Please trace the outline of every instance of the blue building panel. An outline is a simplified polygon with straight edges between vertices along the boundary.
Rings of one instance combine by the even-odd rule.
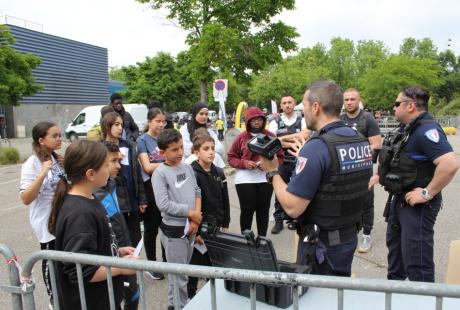
[[[32,72],[37,82],[43,85],[43,90],[33,96],[23,98],[20,104],[71,104],[94,105],[107,104],[109,100],[108,49],[47,34],[12,25],[7,25],[17,42],[11,47],[21,52],[28,52],[38,55],[43,62]]]

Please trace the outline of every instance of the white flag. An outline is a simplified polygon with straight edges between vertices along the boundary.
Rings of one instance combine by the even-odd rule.
[[[277,114],[277,105],[275,100],[271,100],[271,106],[272,114]]]

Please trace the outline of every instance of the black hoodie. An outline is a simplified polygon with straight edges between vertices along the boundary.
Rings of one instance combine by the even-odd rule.
[[[201,209],[203,216],[203,222],[208,221],[213,217],[215,219],[217,227],[228,228],[230,221],[230,211],[227,181],[223,170],[212,163],[210,172],[205,171],[199,164],[198,161],[194,161],[191,165],[193,167],[197,180],[197,184],[201,189],[202,205]]]

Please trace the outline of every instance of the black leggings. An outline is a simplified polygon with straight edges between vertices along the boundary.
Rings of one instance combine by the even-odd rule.
[[[143,215],[144,225],[144,242],[145,252],[148,260],[156,261],[156,241],[159,229],[159,226],[162,221],[161,213],[158,208],[155,201],[151,182],[149,180],[144,183],[145,192],[148,200],[148,207]],[[163,262],[166,262],[166,257],[165,250],[162,243],[161,245]]]
[[[43,278],[47,292],[47,293],[50,297],[51,301],[53,298],[51,282],[49,266],[49,264],[48,260],[42,260],[42,272]],[[53,240],[46,243],[40,243],[40,246],[41,250],[55,250],[55,240]]]
[[[273,191],[273,188],[271,184],[265,182],[263,183],[253,183],[235,184],[241,210],[240,217],[240,223],[241,231],[251,229],[254,212],[256,213],[257,233],[261,236],[266,236],[268,227],[269,213],[270,204]]]

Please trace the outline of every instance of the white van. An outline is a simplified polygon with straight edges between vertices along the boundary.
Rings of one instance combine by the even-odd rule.
[[[67,127],[65,131],[65,135],[68,140],[73,141],[79,138],[86,138],[87,133],[95,124],[99,123],[100,119],[100,110],[106,105],[96,105],[94,106],[89,106],[81,110],[73,120]],[[147,114],[148,110],[145,104],[123,104],[125,110],[131,114],[135,122],[138,126],[140,131],[142,131],[147,121]]]

